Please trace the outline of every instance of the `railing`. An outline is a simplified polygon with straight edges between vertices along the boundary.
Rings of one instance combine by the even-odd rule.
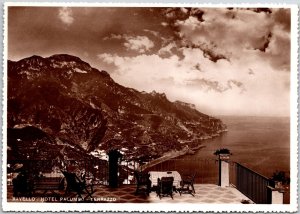
[[[250,199],[255,203],[260,204],[270,204],[271,202],[271,193],[269,189],[266,187],[270,185],[270,179],[240,164],[235,162],[231,162],[230,165],[230,183],[235,186],[238,190]]]
[[[41,174],[46,177],[57,177],[62,176],[61,170],[73,171],[80,175],[80,173],[85,173],[89,177],[93,177],[95,184],[101,184],[108,185],[108,162],[103,160],[8,160],[7,183],[8,185],[12,185],[12,178],[16,176],[21,169],[14,169],[15,166],[23,166],[19,167],[26,171],[27,175],[31,177],[37,176]]]
[[[135,170],[152,171],[177,171],[182,175],[190,175],[196,172],[195,183],[204,183],[217,184],[218,180],[218,162],[214,159],[184,158],[182,159],[172,159],[159,163],[154,166],[144,169],[135,160],[122,160],[119,165],[118,173],[119,179],[119,184],[135,184],[134,172]],[[12,160],[8,161],[10,168],[8,171],[8,185],[11,185],[12,178],[18,174],[11,169],[16,164],[22,164],[24,168],[30,176],[34,176],[40,173],[47,177],[56,177],[61,174],[61,170],[63,169],[71,171],[75,171],[79,174],[84,171],[89,176],[94,178],[94,183],[99,184],[108,185],[108,179],[109,175],[108,162],[103,160]]]
[[[9,160],[7,164],[11,167],[8,167],[7,180],[7,185],[12,185],[12,179],[17,176],[19,170],[13,170],[13,167],[17,165],[22,165],[26,172],[30,176],[36,176],[42,173],[46,177],[55,177],[62,176],[61,170],[65,170],[74,172],[78,175],[84,173],[88,176],[93,178],[95,184],[108,185],[109,175],[109,171],[108,162],[104,160]],[[118,174],[119,178],[119,184],[135,184],[134,171],[136,170],[140,170],[139,164],[133,160],[122,160],[119,164]]]
[[[185,158],[176,158],[164,161],[146,169],[143,170],[146,171],[178,171],[180,175],[190,175],[194,173],[196,173],[195,179],[195,183],[202,183],[217,184],[218,182],[218,163],[219,162],[214,159],[208,159],[192,158],[189,157]]]

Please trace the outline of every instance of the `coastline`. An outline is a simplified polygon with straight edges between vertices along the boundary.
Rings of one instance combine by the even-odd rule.
[[[204,137],[200,140],[202,141],[198,146],[191,148],[187,145],[182,149],[178,151],[175,151],[173,150],[164,154],[164,155],[145,164],[141,166],[140,165],[140,170],[142,171],[147,169],[158,164],[171,159],[182,156],[187,155],[193,155],[196,151],[206,147],[202,142],[205,140],[210,139],[217,137],[218,137],[223,133],[228,131],[227,128],[225,129],[220,131],[216,133],[209,136]]]
[[[194,150],[198,150],[203,148],[207,146],[200,144],[199,146],[195,147],[192,149],[187,146],[183,149],[178,151],[175,151],[173,150],[156,159],[153,160],[139,167],[141,171],[146,170],[146,169],[156,165],[163,162],[180,156],[193,154],[197,151]]]

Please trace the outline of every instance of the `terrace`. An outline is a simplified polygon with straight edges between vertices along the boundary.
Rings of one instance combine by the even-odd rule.
[[[31,170],[30,174],[36,174],[42,170],[43,176],[47,178],[63,178],[60,169],[62,165],[69,170],[75,169],[83,171],[92,178],[93,190],[92,192],[93,202],[106,203],[104,202],[123,203],[178,203],[176,202],[207,204],[221,204],[258,203],[262,204],[279,203],[288,203],[289,192],[278,191],[274,186],[271,180],[257,173],[238,163],[227,160],[206,159],[206,160],[186,158],[188,159],[174,159],[168,160],[146,169],[143,169],[137,162],[124,160],[118,165],[117,186],[113,189],[110,184],[109,171],[109,162],[103,162],[79,161],[71,160],[62,162],[58,160],[46,161],[48,160],[27,160],[21,162]],[[136,170],[147,172],[154,172],[175,171],[182,175],[196,173],[194,184],[195,190],[195,194],[181,194],[177,191],[174,192],[173,197],[163,197],[160,199],[155,191],[151,191],[149,195],[141,193],[135,194],[137,182],[133,173]],[[14,196],[13,191],[12,178],[18,174],[8,172],[7,198],[8,202],[27,201],[29,197],[33,197],[36,202],[83,202],[92,200],[84,192],[80,200],[75,193],[67,193],[66,189],[67,183],[64,179],[63,187],[51,189],[37,188],[32,194]],[[39,164],[42,168],[36,168]]]
[[[195,196],[188,194],[181,195],[178,193],[173,194],[173,199],[170,197],[164,197],[161,199],[157,196],[155,192],[151,192],[149,196],[142,194],[135,195],[136,185],[122,185],[117,188],[111,188],[105,185],[95,185],[94,188],[95,191],[93,195],[94,202],[103,203],[107,202],[120,203],[187,203],[210,204],[210,203],[217,204],[227,203],[232,204],[238,204],[249,199],[238,191],[235,187],[228,187],[224,188],[214,184],[195,184]],[[77,202],[77,199],[74,194],[67,195],[69,197],[64,196],[65,192],[64,190],[60,190],[56,192],[63,197],[57,197],[54,195],[49,194],[43,195],[43,192],[36,192],[35,198],[35,202]],[[7,193],[8,202],[15,202],[20,201],[25,202],[31,199],[30,198],[14,197],[13,194],[12,186],[9,186],[8,189],[8,195]],[[82,196],[85,197],[86,193]]]

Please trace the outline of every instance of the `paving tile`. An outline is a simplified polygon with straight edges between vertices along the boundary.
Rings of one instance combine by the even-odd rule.
[[[215,192],[211,192],[213,193],[208,193],[209,196],[215,198],[216,197],[217,198],[221,196],[222,196],[222,194]]]
[[[214,200],[206,199],[202,201],[205,203],[215,203],[217,201]]]
[[[230,194],[227,193],[223,194],[223,197],[226,198],[233,198],[237,197],[233,194]]]
[[[235,202],[233,200],[225,199],[221,199],[220,202],[223,203],[230,203]]]

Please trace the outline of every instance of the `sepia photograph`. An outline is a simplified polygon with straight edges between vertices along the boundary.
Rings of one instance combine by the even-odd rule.
[[[214,6],[188,5],[180,7],[176,5],[119,5],[49,4],[10,4],[5,6],[4,92],[3,143],[4,148],[3,165],[4,207],[11,211],[24,210],[34,211],[111,210],[125,210],[131,205],[129,210],[140,211],[176,210],[179,205],[184,210],[244,211],[249,210],[296,210],[297,182],[297,73],[295,43],[297,22],[295,22],[296,7],[290,6]],[[67,208],[62,203],[72,203]]]

